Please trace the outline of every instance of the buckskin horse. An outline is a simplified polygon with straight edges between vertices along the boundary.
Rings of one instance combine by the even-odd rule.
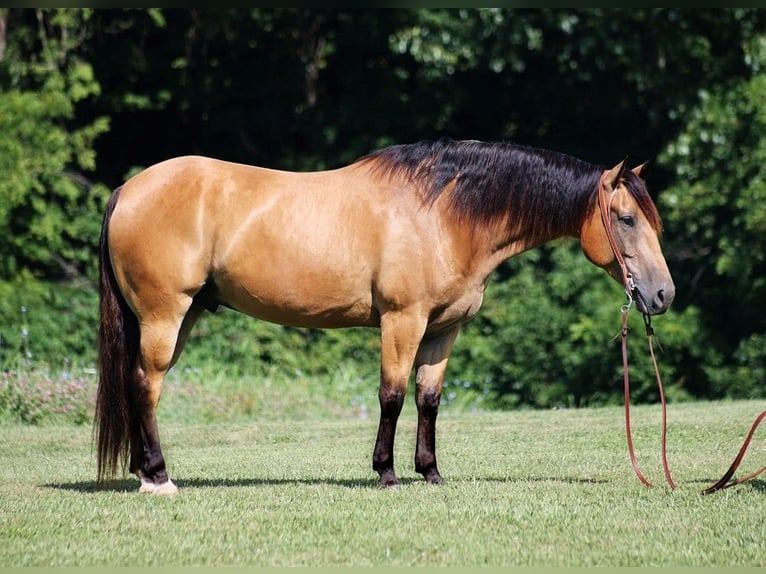
[[[157,408],[165,375],[179,357],[189,332],[202,313],[222,305],[253,317],[285,325],[316,328],[371,327],[380,328],[380,420],[371,461],[383,487],[398,487],[393,455],[397,423],[413,366],[418,417],[414,468],[430,483],[442,483],[435,452],[436,422],[447,361],[461,326],[478,312],[492,271],[509,258],[563,235],[578,238],[586,258],[622,283],[627,269],[630,294],[640,311],[650,316],[667,310],[676,291],[659,243],[661,220],[637,168],[627,169],[624,161],[610,170],[557,152],[498,142],[442,140],[386,147],[339,169],[301,173],[262,168],[197,156],[176,157],[149,167],[115,190],[106,207],[100,241],[99,379],[94,427],[97,445],[98,485],[116,474],[119,463],[140,478],[139,492],[170,494],[178,491],[167,472],[158,430]]]

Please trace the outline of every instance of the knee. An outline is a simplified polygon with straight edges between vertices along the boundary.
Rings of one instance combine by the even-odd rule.
[[[398,414],[402,407],[404,400],[405,393],[398,389],[381,388],[379,392],[379,400],[381,409],[383,414]]]
[[[418,396],[418,407],[421,413],[425,415],[435,416],[438,412],[440,403],[441,392],[437,390],[431,389],[420,392]]]

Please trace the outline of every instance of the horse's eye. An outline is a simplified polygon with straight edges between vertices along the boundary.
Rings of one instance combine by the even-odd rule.
[[[629,227],[633,227],[635,224],[635,217],[631,215],[627,215],[619,217],[619,220],[624,226]]]

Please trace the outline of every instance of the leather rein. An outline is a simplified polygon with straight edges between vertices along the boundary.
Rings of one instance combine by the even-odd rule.
[[[611,206],[617,187],[608,193],[605,182],[608,170],[603,172],[599,181],[598,200],[602,220],[609,243],[620,268],[627,301],[621,308],[622,320],[621,341],[623,369],[625,420],[628,449],[633,470],[640,482],[647,487],[653,487],[640,470],[633,447],[630,413],[630,391],[627,340],[628,334],[628,314],[634,301],[633,297],[636,287],[615,239],[610,218]],[[671,475],[667,459],[667,411],[663,385],[654,349],[654,332],[649,314],[643,313],[650,354],[658,387],[662,411],[661,456],[666,481],[672,490],[677,487]],[[741,462],[757,428],[766,416],[766,409],[755,420],[740,450],[727,471],[717,482],[701,491],[701,494],[711,494],[720,490],[746,482],[766,471],[766,465],[752,473],[733,481],[731,479]]]

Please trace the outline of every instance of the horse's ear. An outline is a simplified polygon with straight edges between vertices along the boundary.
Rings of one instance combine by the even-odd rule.
[[[647,161],[631,169],[632,172],[636,175],[640,177],[641,177],[643,173],[644,175],[645,176],[649,166],[650,161],[648,159]]]
[[[624,171],[627,158],[605,173],[604,184],[607,189],[611,191],[616,188]]]

